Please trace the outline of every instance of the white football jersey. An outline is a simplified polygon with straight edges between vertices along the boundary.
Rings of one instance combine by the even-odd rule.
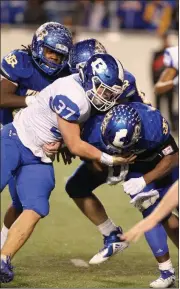
[[[178,46],[174,46],[176,47],[171,47],[166,49],[164,53],[164,65],[168,67],[172,67],[176,69],[178,72]]]
[[[46,162],[50,162],[50,159],[46,157],[41,147],[45,144],[57,141],[62,138],[59,130],[58,129],[57,115],[71,122],[83,123],[88,119],[90,115],[91,107],[90,103],[86,97],[84,89],[82,88],[80,80],[78,74],[74,74],[63,78],[58,79],[40,92],[35,102],[26,108],[22,109],[16,114],[14,119],[13,124],[17,131],[19,138],[23,144],[25,146],[31,150],[36,157],[41,157],[42,161]]]

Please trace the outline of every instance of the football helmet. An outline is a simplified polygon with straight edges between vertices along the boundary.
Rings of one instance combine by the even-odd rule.
[[[82,68],[92,55],[99,53],[107,53],[105,48],[98,40],[91,38],[92,39],[88,39],[80,41],[74,44],[70,52],[69,57],[69,64],[71,72],[72,73],[77,73],[79,70],[79,68]]]
[[[116,153],[120,153],[120,154],[129,152],[133,149],[134,145],[138,142],[141,136],[141,119],[137,111],[129,104],[120,104],[120,105],[113,107],[105,116],[102,123],[101,128],[101,137],[103,142],[112,152]]]
[[[37,66],[48,75],[53,75],[62,70],[66,65],[68,61],[68,58],[70,50],[72,46],[72,36],[70,31],[63,25],[59,23],[55,22],[47,22],[39,27],[35,33],[32,40],[31,49],[32,53],[32,57]],[[57,64],[47,59],[44,54],[44,47],[46,47],[54,51],[62,56],[62,60],[60,64]]]
[[[116,104],[116,100],[123,91],[124,71],[123,67],[119,60],[115,59],[115,58],[108,54],[95,54],[88,60],[83,68],[80,68],[79,74],[82,81],[83,88],[85,89],[86,95],[91,103],[97,110],[102,111],[106,111]]]

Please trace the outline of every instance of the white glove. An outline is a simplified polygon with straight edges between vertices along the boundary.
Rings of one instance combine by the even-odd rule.
[[[159,197],[159,192],[156,190],[153,189],[148,192],[143,192],[136,195],[129,203],[134,205],[134,207],[138,208],[141,212],[149,207],[154,204]]]
[[[177,86],[179,82],[179,76],[177,75],[173,80],[174,87],[175,86]]]
[[[132,178],[127,181],[123,183],[123,187],[125,192],[126,193],[132,196],[137,194],[143,190],[145,188],[146,184],[146,183],[143,177],[138,177],[140,178]]]
[[[128,172],[129,166],[130,165],[122,165],[120,166],[119,167],[119,175],[115,176],[114,175],[114,167],[108,167],[108,176],[106,180],[106,183],[109,185],[115,185],[120,182],[124,180]]]

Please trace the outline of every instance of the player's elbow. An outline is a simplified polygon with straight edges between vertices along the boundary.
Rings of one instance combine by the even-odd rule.
[[[165,161],[168,167],[170,168],[174,168],[179,165],[179,153],[177,152],[175,153],[174,154],[165,156]]]
[[[161,88],[162,86],[160,82],[157,82],[154,87],[154,93],[157,95],[161,94]]]
[[[171,161],[174,168],[175,167],[179,165],[179,152],[177,152],[170,156],[171,157]]]

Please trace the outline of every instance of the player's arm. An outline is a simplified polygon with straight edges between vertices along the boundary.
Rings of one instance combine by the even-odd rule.
[[[30,104],[32,97],[33,96],[18,96],[16,93],[20,80],[21,79],[19,78],[24,76],[24,62],[21,51],[17,50],[14,50],[2,59],[0,72],[1,76],[1,90],[0,107],[8,108],[12,107],[17,108],[25,107]]]
[[[145,182],[147,185],[152,182],[165,176],[171,172],[174,167],[178,166],[179,160],[179,153],[177,152],[172,155],[165,156],[157,165],[153,170],[144,175],[144,178]]]
[[[73,122],[69,122],[62,118],[58,116],[57,115],[58,121],[58,127],[62,135],[64,142],[67,146],[69,150],[72,154],[80,157],[81,158],[99,162],[109,166],[117,165],[133,161],[135,157],[127,158],[127,159],[120,157],[111,156],[105,153],[103,153],[99,150],[93,146],[82,140],[80,136],[80,129],[79,124]]]
[[[165,143],[158,149],[156,153],[158,158],[160,158],[160,159],[158,163],[153,170],[152,170],[141,177],[137,178],[133,178],[123,183],[124,191],[128,194],[133,195],[137,194],[142,191],[145,187],[147,185],[154,181],[159,179],[165,176],[170,173],[173,169],[173,168],[177,167],[179,163],[179,159],[178,148],[175,142],[175,141],[171,135],[169,135],[169,136]]]
[[[166,68],[162,73],[158,81],[155,86],[155,93],[158,94],[162,94],[167,92],[172,89],[176,85],[177,77],[176,79],[177,71],[172,67],[168,67],[170,68]]]
[[[2,79],[1,77],[1,83],[0,81],[1,87],[0,105],[1,109],[2,107],[7,108],[13,107],[14,108],[19,108],[28,106],[26,104],[25,97],[19,96],[15,94],[15,93],[17,89],[17,84],[16,84],[9,80],[3,77]]]

